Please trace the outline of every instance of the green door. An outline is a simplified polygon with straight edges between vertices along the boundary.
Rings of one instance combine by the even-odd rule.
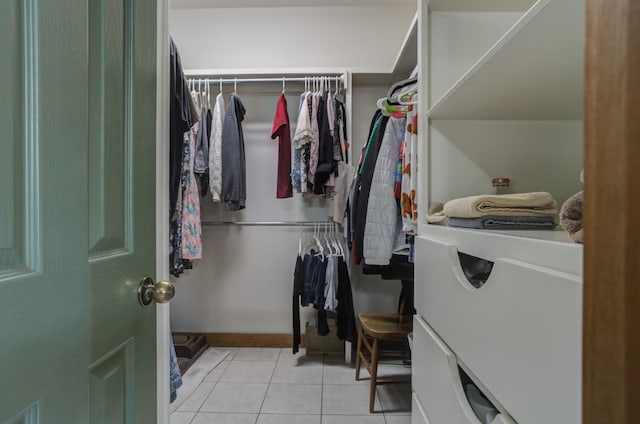
[[[141,307],[136,294],[141,278],[155,275],[155,174],[156,0],[0,0],[0,424],[85,424],[156,423],[156,352],[155,305]]]

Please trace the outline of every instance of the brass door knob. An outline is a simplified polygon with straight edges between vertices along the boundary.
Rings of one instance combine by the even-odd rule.
[[[157,303],[167,303],[175,296],[175,288],[172,283],[164,281],[155,282],[151,277],[144,277],[141,281],[138,290],[138,297],[139,303],[143,306],[148,306],[153,300]]]

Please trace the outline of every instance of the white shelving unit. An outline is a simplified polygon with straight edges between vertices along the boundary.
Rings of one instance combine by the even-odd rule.
[[[434,381],[414,384],[414,423],[428,420],[486,424],[470,410],[456,365],[462,367],[500,412],[494,423],[536,424],[542,422],[581,423],[581,341],[582,245],[574,243],[563,229],[552,231],[500,231],[464,229],[427,224],[425,216],[431,202],[445,202],[455,198],[490,193],[492,177],[511,177],[514,191],[548,191],[554,196],[559,206],[571,195],[582,189],[578,176],[582,167],[583,108],[584,0],[418,0],[418,73],[420,80],[419,224],[416,254],[416,332],[413,352],[417,375]],[[495,263],[484,286],[476,288],[467,282],[457,252]],[[443,397],[440,402],[432,401],[435,395]]]
[[[562,120],[581,119],[583,106],[582,68],[574,65],[582,62],[584,33],[580,31],[570,31],[571,28],[582,28],[583,14],[575,13],[575,1],[564,1],[539,0],[466,73],[438,100],[427,110],[427,116],[432,119],[531,120]]]

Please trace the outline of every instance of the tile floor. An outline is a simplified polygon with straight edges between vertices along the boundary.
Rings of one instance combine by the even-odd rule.
[[[171,406],[171,424],[387,424],[411,424],[411,384],[378,386],[377,391],[375,413],[368,413],[369,393],[368,373],[363,369],[360,376],[367,378],[356,382],[354,367],[344,364],[344,360],[327,356],[306,356],[303,348],[297,355],[292,355],[291,349],[269,348],[214,348],[219,352],[230,351],[222,362],[205,375],[206,366],[199,365],[200,358],[183,377],[183,386],[178,392],[178,398]],[[379,365],[379,375],[384,376],[402,376],[410,382],[411,369],[398,364],[387,363]],[[208,361],[204,354],[203,364]]]

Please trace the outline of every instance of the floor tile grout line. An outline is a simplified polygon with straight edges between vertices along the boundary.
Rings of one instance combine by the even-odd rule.
[[[267,396],[273,380],[273,377],[276,371],[280,356],[282,352],[282,348],[280,352],[281,353],[279,353],[275,363],[274,368],[272,372],[268,383],[267,384],[266,390],[261,404],[257,414],[255,424],[257,424],[258,421]]]
[[[322,424],[323,420],[323,415],[324,407],[323,409],[324,395],[324,381],[325,361],[326,355],[322,354],[322,365],[321,386],[320,407],[320,424]]]

